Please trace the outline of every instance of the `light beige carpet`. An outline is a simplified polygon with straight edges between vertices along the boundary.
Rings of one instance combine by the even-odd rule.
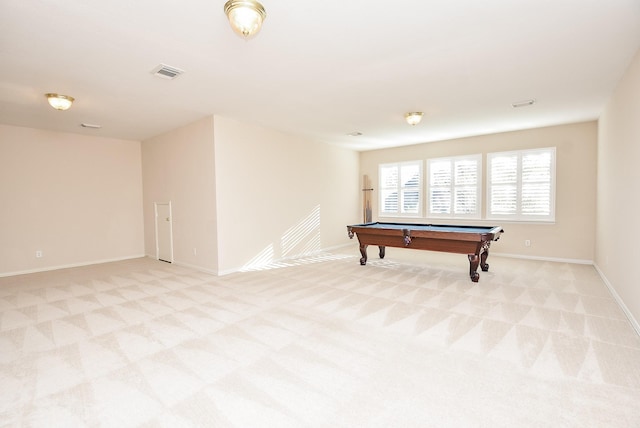
[[[148,259],[142,259],[0,279],[0,427],[11,427],[503,427],[640,427],[640,340],[591,266],[489,257],[491,272],[482,272],[478,284],[468,280],[466,256],[390,249],[385,260],[377,259],[372,249],[367,266],[359,266],[357,247],[298,261],[272,269],[218,277]]]

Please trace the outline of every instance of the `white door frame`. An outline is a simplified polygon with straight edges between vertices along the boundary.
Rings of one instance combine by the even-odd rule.
[[[167,202],[154,202],[155,229],[156,258],[157,260],[161,260],[160,257],[160,252],[158,235],[158,205],[168,205],[169,213],[169,218],[168,216],[169,224],[169,246],[170,260],[164,260],[168,262],[173,263],[173,242],[172,219],[172,206],[171,201]]]

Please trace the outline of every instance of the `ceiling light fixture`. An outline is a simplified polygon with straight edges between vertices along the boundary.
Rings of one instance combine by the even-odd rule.
[[[422,119],[423,113],[421,112],[410,112],[405,114],[405,118],[408,124],[414,126],[418,124]]]
[[[266,12],[262,4],[255,0],[228,0],[224,6],[224,11],[228,18],[232,29],[239,35],[245,39],[248,39],[254,36],[260,31],[262,24],[266,17]]]
[[[70,96],[65,95],[61,95],[53,93],[47,93],[45,95],[50,105],[55,109],[64,111],[70,108],[74,100],[74,98]]]

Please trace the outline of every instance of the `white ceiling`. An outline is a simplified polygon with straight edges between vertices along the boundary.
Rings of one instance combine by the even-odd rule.
[[[0,2],[0,123],[140,141],[212,114],[258,124],[313,140],[364,150],[596,119],[640,46],[640,0],[262,0],[268,15],[260,35],[249,41],[242,40],[230,28],[223,12],[224,0],[17,0]],[[77,100],[68,112],[56,112],[44,101],[46,91],[74,96]],[[160,62],[186,71],[172,82],[150,74]],[[405,124],[403,114],[409,111],[424,111],[424,122],[414,127]],[[536,98],[534,106],[513,109],[511,103]],[[103,125],[98,131],[79,127],[82,122]],[[364,135],[357,137],[346,135],[356,130]]]

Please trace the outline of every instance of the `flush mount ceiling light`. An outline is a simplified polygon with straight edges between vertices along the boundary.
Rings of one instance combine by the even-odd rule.
[[[421,112],[410,112],[405,114],[405,118],[408,124],[413,126],[419,124],[422,119],[423,113]]]
[[[53,93],[47,93],[45,95],[50,105],[55,109],[64,111],[70,108],[74,100],[74,98],[70,96],[65,95],[61,95]]]
[[[260,31],[262,24],[266,17],[266,12],[263,6],[258,1],[252,0],[228,0],[224,6],[224,11],[228,18],[232,29],[239,35],[245,39],[248,39],[254,36]]]

